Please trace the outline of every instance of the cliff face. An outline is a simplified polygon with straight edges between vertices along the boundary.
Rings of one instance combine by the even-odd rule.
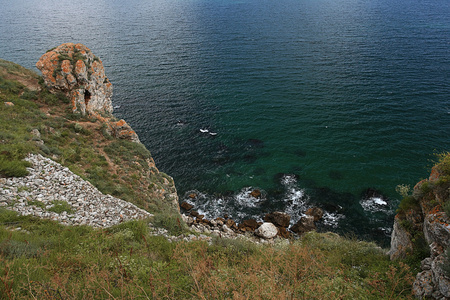
[[[429,178],[421,181],[414,187],[413,194],[403,199],[398,213],[395,218],[393,233],[391,239],[391,248],[389,252],[391,259],[408,258],[429,251],[428,257],[424,258],[421,263],[422,271],[417,274],[413,287],[414,294],[418,297],[431,297],[437,299],[450,299],[450,275],[445,266],[450,264],[449,258],[445,253],[450,247],[450,220],[449,216],[450,196],[450,154],[442,155],[439,163],[433,167]]]

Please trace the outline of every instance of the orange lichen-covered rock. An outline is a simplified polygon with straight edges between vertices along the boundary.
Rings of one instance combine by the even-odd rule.
[[[434,182],[432,181],[437,181],[440,177],[442,175],[440,171],[439,171],[437,166],[434,166],[431,171],[431,173],[429,177],[429,181]]]
[[[111,122],[110,125],[113,135],[117,138],[126,139],[135,142],[139,143],[140,141],[138,136],[134,130],[127,124],[125,120],[121,119],[123,120],[121,120],[117,122]]]
[[[65,43],[49,51],[43,55],[35,65],[42,73],[44,81],[51,92],[61,91],[69,97],[73,106],[73,111],[78,112],[91,114],[95,111],[100,111],[112,113],[113,109],[111,102],[112,92],[112,86],[105,74],[104,68],[101,60],[94,55],[89,48],[82,44]]]

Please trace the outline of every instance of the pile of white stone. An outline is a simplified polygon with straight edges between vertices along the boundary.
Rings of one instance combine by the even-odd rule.
[[[143,219],[153,215],[126,201],[102,193],[90,183],[71,172],[68,168],[40,155],[31,154],[25,159],[31,163],[32,167],[28,169],[29,173],[26,177],[0,178],[0,206],[16,211],[22,215],[30,215],[55,220],[67,225],[89,225],[95,227],[108,227],[132,219]],[[54,205],[60,205],[61,201],[67,202],[71,209],[58,213],[50,211]]]

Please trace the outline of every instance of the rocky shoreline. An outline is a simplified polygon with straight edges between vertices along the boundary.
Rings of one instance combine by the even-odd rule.
[[[84,225],[101,228],[113,226],[130,220],[151,218],[152,214],[128,202],[112,196],[103,194],[94,186],[58,163],[39,154],[30,154],[25,160],[31,163],[31,167],[27,168],[29,174],[24,177],[0,178],[0,207],[15,211],[21,215],[29,215],[45,219],[50,219],[69,226]],[[165,228],[156,228],[149,222],[149,226],[153,235],[163,236],[172,242],[181,241],[204,240],[211,242],[214,236],[226,238],[241,238],[258,243],[267,243],[271,244],[278,243],[284,239],[272,237],[259,237],[248,233],[236,232],[226,224],[213,221],[208,224],[199,224],[189,216],[181,215],[183,221],[189,225],[193,233],[173,237]]]
[[[183,201],[180,205],[184,222],[195,231],[198,232],[223,236],[230,238],[241,235],[253,238],[255,240],[263,243],[274,238],[285,239],[289,239],[317,229],[315,223],[323,217],[324,213],[322,209],[315,207],[308,209],[298,222],[291,226],[290,225],[291,216],[284,212],[274,212],[266,214],[262,218],[264,222],[259,222],[254,219],[248,219],[244,220],[239,224],[227,215],[210,220],[206,219],[205,216],[197,212],[191,204]],[[251,196],[256,198],[260,194],[258,190],[254,190],[250,192]],[[196,194],[192,194],[190,198],[195,198]]]

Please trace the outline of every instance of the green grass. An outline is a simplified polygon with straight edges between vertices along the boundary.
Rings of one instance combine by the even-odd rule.
[[[188,228],[181,218],[181,216],[171,211],[165,212],[159,212],[155,214],[151,221],[157,227],[163,228],[167,229],[170,235],[177,236],[189,232]]]
[[[185,242],[170,242],[160,236],[152,236],[146,220],[128,222],[106,229],[95,229],[85,226],[63,226],[51,221],[19,216],[12,212],[0,209],[0,281],[0,299],[46,299],[51,298],[74,299],[143,299],[309,299],[409,299],[412,274],[404,264],[389,262],[384,252],[373,244],[344,238],[334,234],[309,233],[302,239],[290,244],[267,246],[257,245],[244,240],[231,240],[218,237],[209,244],[203,241]],[[23,230],[11,230],[20,226]]]
[[[15,81],[6,79],[0,76],[0,102],[3,107],[0,111],[0,174],[9,177],[18,177],[27,175],[26,167],[29,167],[29,164],[23,160],[29,152],[37,151],[36,144],[28,142],[32,139],[30,132],[34,125],[42,121],[43,117],[35,103],[21,98],[17,95],[22,92],[29,92],[23,85]],[[14,106],[4,106],[3,101],[13,102]]]
[[[73,213],[74,212],[70,204],[65,201],[59,200],[56,200],[52,201],[51,205],[54,205],[46,210],[53,212],[60,214],[63,212],[67,212],[69,214]]]

